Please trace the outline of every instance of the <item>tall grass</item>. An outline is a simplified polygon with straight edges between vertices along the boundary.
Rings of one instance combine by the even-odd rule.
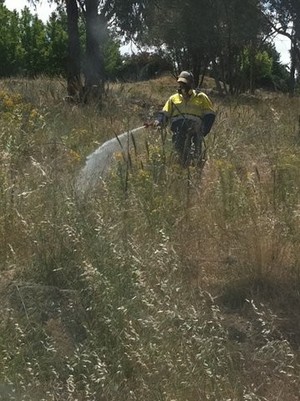
[[[96,105],[80,107],[63,103],[60,83],[43,80],[39,82],[2,82],[0,95],[1,217],[1,305],[2,319],[0,325],[0,400],[137,400],[290,401],[299,400],[299,345],[300,323],[297,313],[299,302],[299,163],[297,130],[299,100],[273,96],[268,99],[215,100],[218,111],[217,121],[207,141],[209,158],[201,173],[193,167],[183,170],[173,160],[170,136],[163,143],[158,132],[149,132],[144,153],[132,152],[125,162],[116,154],[117,164],[108,179],[83,198],[76,196],[75,181],[86,155],[105,140],[150,118],[164,100],[165,93],[159,80],[135,86],[123,85],[110,88],[106,104],[102,110]],[[280,106],[284,100],[287,112],[282,114]]]

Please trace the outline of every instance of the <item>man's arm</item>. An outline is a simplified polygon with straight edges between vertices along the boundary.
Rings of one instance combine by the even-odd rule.
[[[214,123],[216,116],[216,114],[214,110],[213,105],[210,99],[205,93],[201,92],[196,95],[201,99],[201,105],[203,109],[202,121],[201,128],[203,136],[206,136],[210,131]]]
[[[167,125],[170,117],[172,115],[173,105],[171,98],[169,98],[165,104],[162,110],[159,112],[158,113],[154,124],[157,126],[163,126],[163,127]]]
[[[215,113],[208,113],[204,115],[202,119],[202,123],[201,127],[203,136],[205,137],[210,131],[212,127],[216,117]]]

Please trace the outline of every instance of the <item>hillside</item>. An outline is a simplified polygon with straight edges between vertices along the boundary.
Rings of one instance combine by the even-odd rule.
[[[174,161],[170,134],[149,129],[143,138],[143,147],[130,150],[130,154],[116,154],[115,166],[108,178],[83,197],[78,197],[75,184],[86,157],[102,143],[151,119],[176,87],[172,78],[167,76],[147,82],[109,85],[103,106],[70,104],[64,101],[64,82],[44,79],[30,81],[8,80],[0,81],[0,156],[1,160],[0,223],[1,296],[0,351],[0,400],[139,401],[300,401],[299,363],[300,327],[299,308],[300,230],[299,121],[300,99],[278,94],[262,92],[230,99],[217,97],[212,90],[213,82],[207,79],[204,88],[211,94],[217,113],[217,120],[206,142],[208,157],[203,169],[183,169]]]

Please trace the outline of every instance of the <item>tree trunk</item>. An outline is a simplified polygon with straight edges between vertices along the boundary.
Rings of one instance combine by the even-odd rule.
[[[81,69],[81,55],[79,35],[78,25],[78,21],[79,17],[77,4],[76,0],[66,0],[67,21],[68,31],[68,50],[67,73],[67,89],[68,95],[71,99],[75,100],[79,100],[82,92]]]
[[[86,0],[86,53],[84,73],[85,75],[85,92],[86,100],[88,101],[92,99],[101,101],[103,92],[104,78],[104,63],[101,45],[101,40],[106,28],[105,22],[98,13],[98,0]]]
[[[219,72],[219,68],[217,64],[215,59],[212,60],[213,72],[213,76],[215,81],[216,87],[217,90],[220,95],[224,95],[225,92],[226,94],[226,90],[225,79],[224,74],[220,74]],[[224,87],[223,89],[221,85],[220,82],[221,80],[223,83]]]
[[[289,89],[289,94],[290,96],[294,96],[295,92],[296,80],[295,73],[296,75],[296,46],[297,46],[295,38],[292,41],[291,48],[291,52],[290,50],[291,56],[291,65],[290,70]]]
[[[255,89],[254,82],[254,73],[255,55],[255,50],[252,43],[251,42],[249,49],[249,69],[250,67],[249,76],[249,89],[251,94],[254,94]]]

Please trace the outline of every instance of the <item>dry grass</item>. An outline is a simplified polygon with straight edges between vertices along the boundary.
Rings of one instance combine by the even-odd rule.
[[[131,153],[130,165],[119,160],[109,179],[82,200],[78,199],[74,183],[86,156],[102,142],[151,118],[174,88],[170,76],[148,82],[112,85],[102,110],[98,105],[80,107],[63,102],[64,84],[58,81],[2,81],[0,87],[0,183],[0,241],[2,316],[0,327],[0,400],[91,400],[242,401],[296,401],[300,400],[299,365],[300,321],[297,313],[299,305],[300,250],[299,219],[299,98],[290,99],[282,95],[261,93],[255,96],[229,100],[214,98],[219,117],[206,143],[209,157],[202,173],[193,168],[182,170],[172,159],[170,137],[163,145],[159,135],[150,131],[144,153]],[[211,80],[204,84],[211,88]]]

